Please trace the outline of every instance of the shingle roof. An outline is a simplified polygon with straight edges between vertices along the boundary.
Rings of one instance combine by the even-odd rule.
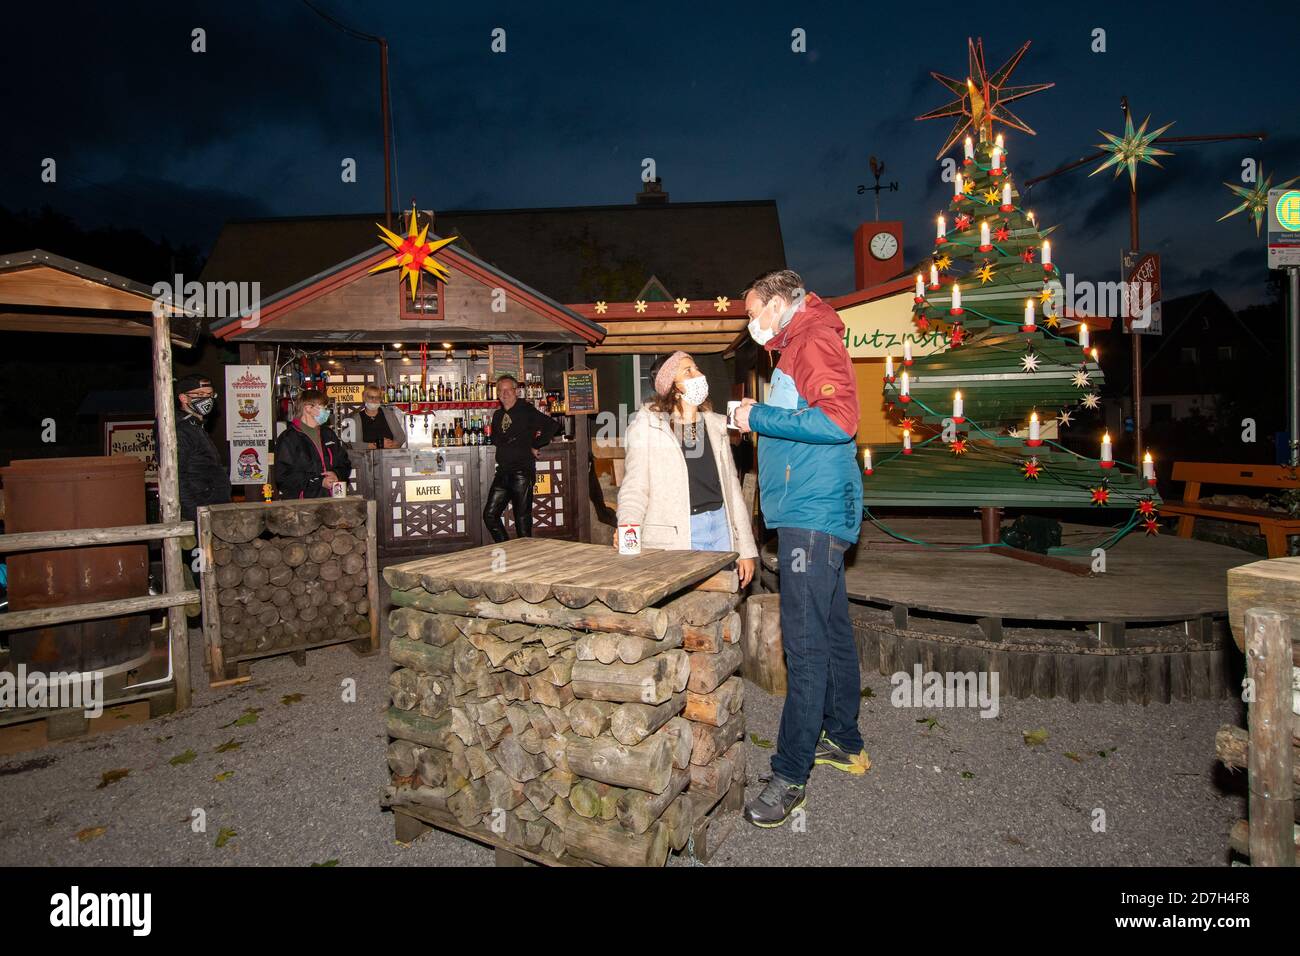
[[[655,275],[674,296],[696,299],[738,294],[755,275],[787,264],[775,201],[766,200],[712,203],[660,203],[503,210],[436,210],[434,231],[443,236],[458,235],[461,247],[508,275],[560,302],[629,301]],[[201,274],[204,281],[260,281],[262,296],[269,296],[373,247],[382,215],[349,215],[227,221]]]

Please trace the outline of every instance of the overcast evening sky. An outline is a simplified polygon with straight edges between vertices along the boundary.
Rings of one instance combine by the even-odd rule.
[[[672,201],[776,200],[789,261],[824,295],[852,290],[852,230],[873,214],[867,157],[879,155],[900,191],[882,194],[882,218],[905,220],[909,263],[927,252],[934,216],[949,194],[934,157],[952,122],[912,120],[949,99],[928,71],[965,76],[967,35],[983,36],[990,70],[1026,40],[1034,41],[1012,83],[1055,82],[1055,87],[1012,106],[1039,134],[1007,133],[1012,167],[1021,182],[1093,151],[1101,130],[1121,131],[1120,95],[1175,136],[1265,130],[1266,141],[1173,147],[1177,154],[1139,172],[1143,246],[1163,254],[1167,297],[1213,287],[1236,307],[1265,299],[1265,248],[1245,215],[1215,223],[1236,202],[1222,182],[1240,180],[1242,159],[1255,158],[1279,180],[1300,176],[1300,109],[1294,83],[1294,37],[1300,34],[1300,3],[1036,4],[697,3],[388,4],[319,0],[318,6],[358,29],[390,40],[398,206],[478,209],[627,203],[637,193],[643,157],[653,158]],[[263,2],[17,3],[6,8],[7,148],[0,160],[0,204],[14,210],[48,205],[87,226],[116,225],[208,248],[227,218],[375,212],[383,196],[376,46],[341,34],[297,0]],[[1060,223],[1053,245],[1057,264],[1083,278],[1116,279],[1120,249],[1127,245],[1127,180],[1082,169],[1036,186],[1029,203],[1044,224]],[[39,181],[44,157],[58,160],[58,183]],[[341,183],[340,162],[357,159],[358,183]],[[790,52],[794,28],[806,30],[807,53]],[[491,53],[491,31],[506,30],[506,53]],[[194,28],[206,30],[206,53],[190,52]],[[1095,28],[1106,30],[1106,53],[1091,52]]]

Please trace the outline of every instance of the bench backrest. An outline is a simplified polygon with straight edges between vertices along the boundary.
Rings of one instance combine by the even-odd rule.
[[[1281,488],[1300,488],[1300,480],[1293,469],[1278,465],[1187,462],[1174,463],[1173,480],[1203,484]]]

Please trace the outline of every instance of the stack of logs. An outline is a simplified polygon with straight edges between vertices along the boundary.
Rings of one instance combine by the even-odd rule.
[[[608,865],[663,865],[670,849],[681,850],[711,810],[744,776],[742,693],[739,594],[694,590],[635,613],[615,612],[597,601],[576,610],[551,599],[533,604],[517,598],[503,603],[417,588],[393,591],[391,702],[387,717],[392,784],[384,793],[387,806],[412,808],[421,819],[484,835],[493,844],[517,847],[543,859],[568,857]]]
[[[273,506],[210,512],[213,574],[216,583],[221,645],[226,659],[364,637],[370,633],[369,576],[365,501],[358,499],[311,503],[317,507]]]

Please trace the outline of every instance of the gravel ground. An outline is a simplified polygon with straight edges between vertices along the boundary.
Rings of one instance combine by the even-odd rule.
[[[1228,827],[1245,813],[1244,774],[1227,775],[1213,762],[1213,734],[1222,722],[1242,723],[1241,705],[1234,700],[1135,706],[1004,700],[998,718],[981,718],[976,711],[891,707],[888,680],[873,673],[864,679],[875,695],[863,701],[861,724],[873,766],[864,778],[818,767],[810,784],[804,829],[760,830],[738,822],[711,865],[1225,865]],[[492,865],[491,851],[435,830],[408,847],[394,842],[392,816],[379,808],[378,795],[386,780],[382,712],[386,704],[387,656],[360,658],[343,646],[310,650],[304,669],[284,657],[253,664],[251,683],[215,691],[201,686],[189,711],[86,739],[0,759],[0,865],[303,865],[337,860],[339,865]],[[746,700],[750,786],[773,752],[754,743],[775,740],[781,701],[749,685]],[[192,633],[193,672],[202,681],[201,637]],[[1021,733],[1042,728],[1047,742],[1029,747]],[[356,703],[344,702],[342,682],[355,679]],[[1093,832],[1094,809],[1105,811],[1105,832]],[[192,828],[196,808],[207,818],[203,833]],[[104,773],[122,770],[130,773],[104,786]],[[222,830],[235,831],[220,848],[215,845]],[[102,834],[79,839],[79,832],[103,827]],[[253,708],[255,722],[233,725]],[[215,749],[234,740],[237,749]]]

